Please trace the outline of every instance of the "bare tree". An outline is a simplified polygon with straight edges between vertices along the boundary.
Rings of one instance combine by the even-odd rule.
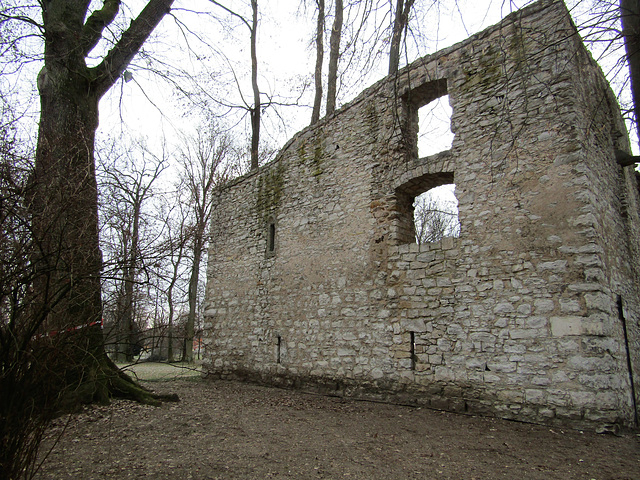
[[[121,9],[119,0],[104,0],[101,6],[92,9],[90,1],[45,0],[37,6],[6,2],[1,6],[0,15],[4,25],[8,22],[30,28],[30,36],[42,38],[44,64],[38,76],[38,88],[41,106],[35,164],[29,183],[29,207],[33,236],[38,248],[31,253],[30,260],[37,274],[33,284],[32,307],[46,313],[42,330],[75,331],[74,344],[69,346],[69,362],[65,377],[76,401],[107,400],[112,395],[118,395],[155,403],[159,401],[116,369],[104,351],[104,341],[100,327],[102,316],[101,283],[102,257],[99,244],[98,195],[95,171],[94,153],[99,101],[114,84],[157,25],[170,10],[173,0],[150,0],[123,32],[112,26]],[[96,51],[109,44],[104,55],[96,58]],[[99,44],[107,33],[112,42]]]
[[[0,220],[0,478],[15,479],[24,476],[28,478],[33,472],[41,438],[59,404],[49,390],[57,384],[55,374],[48,382],[43,378],[50,374],[42,362],[49,357],[54,346],[51,342],[43,342],[38,351],[32,349],[33,336],[44,320],[43,313],[29,306],[29,293],[35,273],[29,260],[29,256],[34,247],[27,206],[24,201],[25,186],[32,167],[31,152],[19,150],[18,145],[22,144],[16,133],[14,112],[5,101],[4,95],[0,94]]]
[[[403,32],[406,31],[409,19],[409,15],[412,7],[415,0],[397,0],[392,32],[389,57],[389,74],[393,74],[398,71],[400,56],[400,49]]]
[[[581,36],[596,60],[601,66],[610,84],[616,95],[624,116],[630,127],[630,135],[638,139],[637,115],[640,87],[640,55],[638,51],[640,47],[640,7],[637,1],[619,0],[567,0],[567,4]]]
[[[414,220],[416,231],[416,241],[420,244],[436,242],[445,237],[451,236],[458,237],[460,227],[457,215],[457,210],[456,206],[432,196],[427,193],[416,198],[414,205]]]
[[[214,0],[208,0],[242,22],[249,30],[250,34],[251,70],[251,81],[253,97],[253,105],[248,105],[245,101],[245,108],[249,111],[252,131],[251,140],[251,170],[258,169],[259,163],[260,128],[261,122],[261,112],[263,107],[261,103],[260,91],[258,83],[257,36],[258,22],[258,4],[257,0],[251,0],[251,20],[247,20],[243,15],[237,13],[229,8]]]
[[[640,125],[637,120],[640,119],[640,3],[636,0],[620,0],[620,15],[622,27],[622,34],[625,47],[626,57],[629,70],[629,84],[632,96],[636,129],[640,139]]]
[[[171,363],[174,359],[174,322],[176,315],[176,302],[174,296],[174,292],[180,279],[181,268],[183,267],[183,260],[185,260],[188,237],[185,230],[187,226],[186,221],[187,217],[181,203],[180,205],[176,224],[169,223],[167,228],[166,245],[168,256],[170,263],[170,269],[165,292],[168,308],[167,360]]]
[[[219,186],[229,178],[235,165],[231,157],[232,149],[231,140],[226,136],[218,134],[214,125],[199,131],[197,137],[186,140],[180,156],[180,168],[181,186],[188,191],[188,203],[191,207],[190,221],[187,231],[192,257],[188,295],[189,303],[189,313],[187,318],[184,354],[184,361],[193,362],[193,343],[195,323],[197,309],[198,289],[202,256],[206,242],[206,230],[213,211],[215,188]]]
[[[140,349],[140,329],[136,323],[136,313],[135,290],[139,283],[138,277],[145,267],[157,254],[154,249],[146,252],[154,257],[146,257],[144,244],[153,243],[154,232],[150,232],[149,215],[143,209],[154,193],[154,185],[167,165],[162,159],[155,158],[142,148],[135,151],[129,151],[121,158],[110,161],[104,160],[101,170],[101,190],[104,197],[102,212],[105,217],[103,233],[107,233],[106,237],[115,242],[115,248],[111,249],[112,257],[107,263],[110,267],[109,277],[117,280],[116,293],[115,354],[117,360],[131,362]]]
[[[336,108],[337,89],[338,69],[338,64],[340,56],[340,43],[342,32],[344,10],[342,0],[335,0],[335,14],[330,39],[329,65],[328,78],[326,115],[330,115],[334,113]]]
[[[324,53],[324,41],[325,19],[325,4],[324,0],[316,0],[318,14],[317,15],[316,40],[316,60],[314,74],[315,91],[312,115],[311,124],[317,123],[320,117],[320,113],[323,94],[322,79],[322,72]]]

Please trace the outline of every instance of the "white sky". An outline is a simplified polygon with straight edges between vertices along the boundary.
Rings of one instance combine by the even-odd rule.
[[[145,58],[137,57],[129,68],[135,78],[126,84],[121,78],[101,102],[98,138],[119,137],[124,133],[131,138],[142,139],[158,153],[163,139],[171,146],[183,132],[193,131],[202,119],[202,113],[176,91],[173,85],[148,69],[151,65],[162,74],[175,76],[180,68],[191,72],[195,81],[178,81],[185,89],[196,92],[197,99],[222,99],[236,103],[240,102],[237,88],[220,86],[225,82],[232,82],[231,67],[235,70],[244,95],[250,99],[249,68],[250,64],[248,29],[237,21],[229,27],[229,16],[206,0],[178,0],[171,15],[164,19],[153,39],[145,45],[144,50],[164,60],[165,64],[149,63]],[[276,148],[282,146],[290,137],[309,123],[313,91],[312,73],[315,60],[314,42],[315,12],[300,9],[301,0],[260,0],[261,21],[258,31],[259,82],[261,90],[286,102],[297,99],[306,82],[307,88],[300,102],[308,106],[279,107],[276,116],[271,108],[264,114],[261,133],[263,141]],[[507,14],[531,2],[527,0],[442,0],[424,16],[414,18],[413,28],[426,36],[419,52],[411,48],[408,61],[444,48],[496,23]],[[382,58],[379,69],[362,77],[352,71],[351,82],[339,92],[339,105],[352,99],[360,92],[386,74],[386,58]],[[249,144],[248,118],[239,122],[235,119],[227,124],[240,143]],[[422,124],[422,134],[435,126],[440,130],[433,136],[444,137],[448,134],[450,111],[440,110],[434,114],[445,119],[441,126]],[[225,0],[225,5],[249,16],[248,0]],[[35,90],[35,78],[40,65],[33,63],[23,79],[29,81],[31,90]],[[128,0],[122,9],[130,8],[134,14],[142,8],[145,0]],[[34,103],[31,124],[37,124],[37,102]],[[570,4],[588,5],[589,0],[566,0]],[[421,146],[421,156],[432,153],[445,147],[429,150]],[[434,0],[417,0],[417,4],[431,4]],[[224,51],[229,60],[223,62],[219,53]],[[325,28],[329,29],[333,18],[329,15]],[[384,6],[396,2],[380,0]],[[184,34],[186,28],[197,34]],[[327,35],[325,39],[325,51],[329,44]],[[325,73],[328,59],[325,52]],[[102,0],[94,0],[98,7]],[[226,115],[228,121],[234,115]]]
[[[222,83],[231,81],[232,67],[245,98],[251,99],[249,72],[249,30],[238,21],[229,23],[230,16],[205,0],[181,0],[174,11],[174,17],[165,18],[152,41],[144,47],[155,54],[161,51],[167,62],[160,70],[171,75],[176,65],[202,77],[186,88],[202,87],[204,94],[235,103],[240,103],[237,87],[220,87]],[[102,101],[99,137],[117,136],[124,132],[134,138],[142,138],[158,154],[163,138],[170,148],[182,133],[194,131],[203,115],[156,74],[146,70],[148,64],[138,57],[129,68],[135,79],[127,84],[120,80]],[[300,103],[311,105],[313,93],[315,11],[301,9],[300,0],[260,0],[261,21],[258,30],[259,83],[261,90],[287,103],[298,97],[305,83],[307,87]],[[532,2],[528,0],[444,0],[425,15],[414,18],[413,28],[421,32],[426,38],[418,51],[410,48],[409,62],[458,42],[496,23],[506,15]],[[451,112],[446,96],[422,110],[419,143],[419,156],[425,156],[450,148],[453,137],[449,127]],[[279,107],[277,117],[270,108],[264,115],[261,130],[261,142],[280,148],[290,137],[309,124],[311,109],[307,106]],[[386,56],[382,57],[379,69],[361,78],[352,71],[355,79],[339,92],[338,104],[345,103],[386,74]],[[250,128],[247,115],[244,120],[227,122],[240,143],[249,144]],[[249,0],[228,0],[223,4],[250,18]],[[180,21],[203,40],[188,34],[190,49],[186,47],[183,31],[177,27]],[[445,201],[457,203],[450,187],[439,194]],[[579,4],[581,11],[589,13],[586,0],[566,0],[569,5]],[[328,34],[325,38],[325,75],[328,61]],[[328,32],[333,18],[328,15],[326,28]],[[418,4],[430,4],[433,0],[418,0]],[[223,52],[229,59],[222,61],[218,52]],[[442,139],[440,143],[432,143],[434,138]],[[186,10],[200,8],[198,13]]]
[[[262,17],[258,32],[259,85],[262,91],[290,100],[296,97],[305,81],[308,85],[303,102],[310,104],[312,100],[312,75],[315,59],[313,40],[315,25],[314,11],[300,11],[299,0],[262,0],[260,7]],[[170,142],[177,137],[179,131],[192,128],[199,120],[192,106],[173,92],[171,87],[153,73],[145,71],[146,63],[137,58],[130,68],[134,75],[134,80],[128,83],[119,81],[101,103],[101,118],[99,135],[116,135],[122,131],[136,137],[145,137],[149,145],[158,145],[164,135]],[[459,8],[446,8],[432,9],[426,18],[419,18],[421,31],[429,35],[429,40],[418,54],[425,55],[467,38],[471,34],[495,23],[511,11],[508,2],[489,0],[458,0]],[[194,14],[177,9],[175,16],[217,48],[227,54],[242,83],[243,96],[251,98],[248,70],[250,65],[248,28],[236,22],[233,30],[227,31],[215,20],[204,13]],[[261,133],[264,139],[275,147],[282,146],[294,133],[307,126],[311,113],[310,107],[281,107],[278,112],[283,119],[275,119],[269,112],[265,115]],[[196,71],[203,63],[185,48],[174,48],[184,42],[173,18],[165,18],[159,29],[160,42],[148,43],[146,48],[154,51],[163,50],[170,62]],[[341,91],[340,103],[348,102],[365,88],[384,76],[387,65],[383,60],[379,70],[362,79],[350,89]],[[228,19],[229,15],[205,1],[197,2],[192,1],[179,3],[177,8],[199,8],[214,12],[219,18]],[[237,89],[214,91],[214,86],[206,86],[211,96],[238,100]],[[248,138],[249,125],[247,119],[233,128],[237,136]],[[226,5],[248,15],[247,1],[231,0]],[[192,37],[189,44],[204,56],[216,55]],[[228,81],[231,69],[218,61],[219,75]],[[329,59],[325,53],[325,70]],[[414,53],[410,61],[420,56]],[[510,3],[524,4],[529,2],[523,1]],[[327,29],[333,20],[329,17]],[[328,37],[324,45],[328,50]],[[202,87],[207,82],[199,82]]]

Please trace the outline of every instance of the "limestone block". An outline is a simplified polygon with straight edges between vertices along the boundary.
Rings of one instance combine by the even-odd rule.
[[[542,262],[538,264],[537,269],[542,272],[549,271],[555,273],[564,273],[567,271],[568,261],[566,260],[555,260],[557,261]]]
[[[577,313],[581,311],[581,306],[579,301],[575,299],[565,299],[561,298],[559,301],[560,305],[560,309],[562,313]]]
[[[610,372],[616,368],[616,361],[609,356],[589,357],[578,355],[574,355],[569,358],[567,364],[568,366],[578,372],[591,372],[595,373]]]
[[[498,303],[494,308],[493,310],[494,314],[499,315],[513,313],[515,310],[514,306],[510,303],[506,302],[501,302],[503,303]]]
[[[512,329],[514,330],[509,330],[508,334],[511,339],[529,339],[545,337],[547,332],[536,329]]]
[[[495,360],[487,361],[487,367],[490,371],[494,372],[509,373],[515,372],[517,369],[517,362],[512,362],[505,359],[502,361],[500,361],[498,356]]]
[[[519,305],[516,310],[519,315],[526,316],[530,315],[532,311],[532,307],[531,305],[527,303],[522,303],[524,304]]]
[[[597,320],[580,316],[556,316],[550,318],[552,336],[556,337],[560,337],[576,335],[603,335],[604,331],[602,322]]]
[[[544,298],[542,299],[538,299],[534,301],[534,305],[536,313],[541,314],[548,313],[552,312],[555,308],[555,303],[552,299]]]
[[[612,310],[613,303],[609,296],[600,292],[595,293],[587,293],[584,295],[585,305],[588,309],[595,309],[603,312],[608,313]]]
[[[525,389],[525,401],[529,403],[544,405],[546,402],[546,396],[544,390],[534,389]]]
[[[424,318],[411,318],[413,319],[408,319],[401,321],[401,328],[400,326],[402,332],[409,332],[422,333],[427,332],[427,326]]]
[[[525,327],[532,329],[542,329],[548,327],[548,321],[547,317],[543,316],[530,316],[525,319]]]

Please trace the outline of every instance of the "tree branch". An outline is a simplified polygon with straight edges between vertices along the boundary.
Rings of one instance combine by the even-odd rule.
[[[113,22],[119,10],[121,2],[120,0],[103,0],[103,7],[99,10],[94,11],[88,19],[83,27],[82,32],[81,46],[84,57],[94,48],[102,37],[102,33],[105,27]]]
[[[253,30],[253,28],[249,22],[248,20],[247,20],[241,15],[233,11],[225,6],[214,0],[208,0],[212,3],[217,6],[221,8],[231,15],[239,19],[251,30]]]
[[[24,22],[36,27],[44,35],[44,26],[31,18],[27,16],[23,15],[10,15],[0,11],[0,21],[7,21],[12,20]]]
[[[155,28],[170,10],[174,0],[149,0],[146,6],[126,31],[122,34],[121,38],[100,64],[92,70],[94,74],[94,88],[100,98],[115,82]]]

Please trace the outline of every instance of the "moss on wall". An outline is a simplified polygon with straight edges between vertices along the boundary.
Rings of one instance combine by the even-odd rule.
[[[278,162],[278,164],[262,175],[258,178],[258,182],[256,200],[256,210],[257,214],[265,223],[271,216],[275,216],[280,205],[281,200],[284,187],[284,178],[285,168],[282,162]]]
[[[316,143],[314,147],[313,161],[312,174],[317,177],[323,173],[322,163],[324,154],[324,149],[322,145],[322,139],[324,136],[316,136]]]

